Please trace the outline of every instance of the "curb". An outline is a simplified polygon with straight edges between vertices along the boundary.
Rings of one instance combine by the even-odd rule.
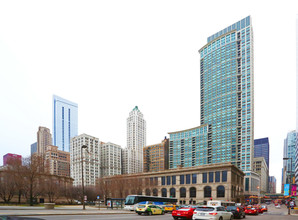
[[[59,213],[46,213],[48,214],[44,213],[46,214],[21,214],[5,215],[6,216],[47,216],[58,215],[56,216],[61,215],[65,216],[68,215],[109,215],[126,214],[133,214],[131,213],[69,213],[65,214]]]

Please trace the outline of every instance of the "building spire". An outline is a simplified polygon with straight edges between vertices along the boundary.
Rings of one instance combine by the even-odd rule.
[[[135,111],[139,111],[138,106],[134,106],[136,107],[132,110]]]

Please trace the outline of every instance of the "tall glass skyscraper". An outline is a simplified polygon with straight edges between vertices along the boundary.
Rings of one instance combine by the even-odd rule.
[[[207,44],[199,50],[200,56],[200,80],[201,92],[200,96],[201,108],[201,124],[209,124],[212,133],[211,138],[211,146],[210,148],[211,154],[208,154],[208,163],[231,162],[244,171],[251,171],[252,167],[252,163],[254,138],[254,94],[253,35],[250,16],[245,18],[208,37]]]
[[[295,153],[296,149],[296,132],[295,130],[288,133],[286,138],[284,141],[283,158],[290,158],[292,159],[285,160],[284,159],[283,164],[285,175],[285,176],[284,180],[287,181],[283,184],[290,183],[290,179],[295,176],[295,161],[296,157]],[[292,174],[291,172],[292,170]]]
[[[254,157],[264,157],[269,171],[269,154],[270,152],[269,141],[268,137],[264,138],[254,140]]]
[[[78,104],[72,102],[62,98],[55,95],[53,95],[53,143],[56,147],[57,145],[60,151],[61,150],[69,152],[70,142],[71,138],[72,138],[78,135]]]

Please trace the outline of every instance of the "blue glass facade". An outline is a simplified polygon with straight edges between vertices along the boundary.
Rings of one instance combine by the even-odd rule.
[[[264,157],[267,164],[267,165],[269,171],[269,149],[270,149],[269,145],[269,141],[268,137],[264,138],[254,140],[254,157]]]
[[[201,86],[201,124],[209,124],[211,131],[211,155],[208,159],[208,163],[212,163],[231,162],[244,171],[251,171],[253,152],[253,124],[254,115],[253,90],[253,38],[250,15],[240,21],[237,22],[209,37],[208,38],[208,43],[203,47],[199,51],[201,58],[200,62]]]
[[[32,155],[37,152],[37,142],[36,142],[32,144],[31,145],[31,155]]]
[[[71,138],[72,138],[78,135],[78,105],[75,103],[69,101],[60,97],[54,95],[53,98],[53,145],[58,146],[59,150],[61,150],[69,152],[70,142]]]
[[[176,168],[180,166],[185,167],[189,167],[203,165],[208,163],[208,158],[210,155],[210,147],[208,144],[208,134],[209,130],[207,125],[203,125],[198,127],[182,131],[174,132],[169,133],[170,137],[169,156],[169,168],[171,169]]]
[[[291,172],[289,171],[292,171],[292,177],[296,176],[295,175],[295,161],[296,157],[295,153],[296,147],[296,131],[292,131],[287,134],[287,138],[284,141],[284,150],[283,157],[286,158],[292,158],[292,160],[289,159],[284,161],[283,167],[286,167],[285,172],[286,170],[286,174],[285,183],[290,183],[290,178]]]

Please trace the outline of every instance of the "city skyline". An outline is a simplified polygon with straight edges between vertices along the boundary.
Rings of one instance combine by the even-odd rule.
[[[198,4],[194,0],[184,5],[175,2],[171,4],[168,0],[157,7],[154,3],[150,5],[123,3],[119,2],[119,9],[108,2],[100,3],[90,3],[93,7],[88,7],[88,16],[76,18],[77,13],[67,12],[72,21],[62,15],[62,11],[51,6],[49,11],[36,12],[29,2],[14,10],[12,4],[8,3],[1,8],[0,19],[10,21],[1,24],[0,55],[4,62],[0,68],[0,72],[4,74],[4,85],[0,93],[5,94],[3,104],[7,107],[1,110],[1,146],[0,155],[6,154],[5,148],[9,148],[11,152],[25,156],[30,154],[30,145],[34,143],[38,126],[51,127],[51,95],[56,94],[79,103],[80,107],[79,117],[80,121],[79,133],[88,133],[103,140],[107,140],[125,147],[126,139],[126,116],[133,106],[138,105],[146,117],[147,125],[147,145],[158,143],[161,137],[169,132],[197,126],[200,121],[198,94],[199,90],[199,56],[197,52],[211,34],[249,15],[253,18],[255,47],[255,138],[270,137],[270,160],[278,163],[270,164],[271,174],[277,177],[277,190],[280,191],[280,172],[282,165],[282,152],[284,136],[295,128],[295,104],[288,100],[295,100],[295,49],[295,20],[297,3],[293,1],[290,5],[271,3],[271,11],[266,10],[267,4],[254,1],[238,10],[229,9],[225,3],[217,2],[219,9],[209,13],[199,9],[215,6],[210,3]],[[49,21],[51,10],[57,11],[57,16]],[[43,82],[46,75],[50,76],[48,87]],[[268,33],[276,28],[280,30],[268,37]],[[285,31],[288,35],[287,41],[282,41]],[[35,32],[35,25],[39,26],[42,31]],[[67,8],[69,4],[63,3],[60,8]],[[73,7],[79,10],[82,6],[74,4]],[[275,53],[288,55],[273,57]],[[82,33],[76,37],[77,29]],[[139,10],[129,9],[132,5]],[[188,103],[184,105],[176,105],[181,102]],[[238,2],[230,0],[231,5]],[[166,10],[170,4],[172,10]],[[278,129],[272,129],[274,123]],[[152,18],[152,11],[157,15]],[[33,15],[28,17],[23,13]]]

